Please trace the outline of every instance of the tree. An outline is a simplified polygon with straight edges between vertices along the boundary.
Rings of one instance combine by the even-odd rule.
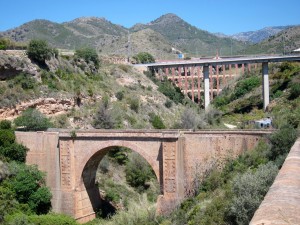
[[[99,68],[99,65],[100,63],[98,55],[95,49],[90,48],[86,47],[87,48],[82,48],[75,51],[75,58],[79,58],[83,59],[86,63],[93,62],[96,68]]]
[[[6,38],[0,38],[0,50],[6,50],[9,46],[10,48],[11,43],[10,39]]]
[[[254,173],[250,170],[245,173],[241,175],[237,175],[233,182],[233,196],[232,201],[228,210],[228,215],[231,219],[232,223],[234,220],[235,224],[249,224],[250,221],[254,214],[274,180],[278,172],[277,166],[274,163],[270,162],[265,165],[260,165]]]
[[[38,170],[36,166],[28,166],[24,164],[16,164],[15,176],[8,181],[11,188],[14,192],[15,196],[19,203],[28,204],[31,210],[38,214],[46,213],[50,210],[51,206],[51,200],[50,202],[52,196],[48,187],[45,186],[44,174]]]
[[[6,147],[14,143],[15,139],[15,135],[13,131],[14,130],[6,129],[0,129],[0,147]]]
[[[11,144],[11,145],[4,147],[0,147],[0,154],[7,158],[11,160],[14,160],[20,162],[25,162],[26,158],[27,151],[30,150],[24,146],[20,144],[14,143]]]
[[[133,187],[140,189],[144,189],[146,186],[146,182],[150,180],[153,176],[154,178],[154,173],[147,161],[140,156],[136,153],[131,153],[133,154],[130,154],[128,162],[127,162],[125,170],[126,174],[126,179],[129,184]]]
[[[53,52],[53,50],[49,47],[47,42],[43,40],[31,40],[28,46],[27,50],[27,54],[29,58],[36,62],[41,64],[45,64],[45,60],[49,60],[50,59]]]
[[[7,120],[1,120],[0,123],[0,129],[11,129],[11,121]]]
[[[45,130],[51,126],[51,124],[48,118],[47,118],[41,113],[37,110],[32,108],[28,108],[28,109],[22,112],[21,116],[20,116],[14,120],[15,125],[19,127],[22,127],[22,130],[29,131],[40,131]]]
[[[132,57],[138,62],[136,63],[143,63],[141,64],[150,63],[154,63],[155,61],[154,57],[149,53],[147,52],[141,52],[136,55]]]
[[[269,154],[269,159],[274,160],[282,155],[284,155],[288,153],[297,138],[297,131],[292,125],[288,124],[283,126],[269,137],[271,144],[272,144],[271,151]]]

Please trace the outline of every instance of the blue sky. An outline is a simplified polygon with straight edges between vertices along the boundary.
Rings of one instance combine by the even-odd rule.
[[[0,23],[0,31],[4,31],[8,29],[16,27],[34,19],[45,19],[60,23],[72,20],[79,17],[88,16],[104,17],[111,22],[122,25],[126,27],[130,27],[136,23],[147,23],[167,13],[174,13],[189,23],[201,29],[211,32],[221,32],[227,34],[232,34],[245,31],[257,30],[267,26],[288,25],[300,24],[300,0],[201,0],[150,0],[148,1],[138,0],[48,0],[3,0],[1,4]]]

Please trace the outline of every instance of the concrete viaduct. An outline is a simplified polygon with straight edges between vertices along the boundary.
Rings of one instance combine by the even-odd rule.
[[[95,211],[101,207],[101,200],[98,188],[95,183],[96,173],[99,163],[107,152],[113,147],[118,146],[126,147],[140,154],[151,166],[156,175],[160,188],[160,194],[157,200],[157,213],[166,213],[173,209],[186,197],[193,195],[197,179],[212,168],[221,168],[227,159],[236,157],[243,152],[251,149],[271,131],[264,130],[242,130],[234,131],[230,130],[210,131],[158,130],[98,130],[76,131],[76,135],[67,129],[43,132],[16,132],[17,141],[30,148],[26,160],[26,164],[36,164],[39,169],[46,172],[46,183],[51,189],[53,195],[52,202],[53,211],[69,214],[81,222],[85,222],[95,218]]]
[[[198,102],[200,103],[201,96],[201,92],[204,92],[204,105],[206,109],[213,98],[213,93],[219,94],[220,90],[220,78],[225,85],[228,78],[232,78],[234,75],[239,73],[243,74],[246,66],[248,71],[251,71],[252,65],[254,64],[256,69],[258,63],[262,63],[262,78],[263,86],[262,90],[264,111],[266,109],[269,103],[269,84],[268,63],[290,61],[300,61],[300,55],[291,55],[289,56],[267,56],[249,57],[227,58],[205,59],[193,60],[174,61],[155,63],[134,65],[138,68],[146,67],[151,71],[155,73],[161,78],[166,77],[176,84],[186,94],[191,93],[191,98],[193,102],[195,99],[195,93],[197,93]],[[216,81],[216,85],[214,85],[214,78]],[[201,83],[204,79],[204,85]],[[204,87],[201,89],[202,84]]]

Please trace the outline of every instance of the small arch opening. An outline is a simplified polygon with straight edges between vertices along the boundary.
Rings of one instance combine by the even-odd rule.
[[[141,196],[147,196],[147,200],[154,205],[161,190],[157,177],[148,161],[138,153],[128,148],[120,146],[111,146],[96,152],[87,162],[82,173],[82,180],[92,205],[94,212],[96,212],[96,216],[102,218],[108,218],[112,216],[119,210],[127,210],[133,202],[139,202]]]

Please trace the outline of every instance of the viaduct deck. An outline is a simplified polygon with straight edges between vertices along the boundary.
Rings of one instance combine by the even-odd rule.
[[[204,92],[204,105],[207,110],[210,102],[213,98],[216,89],[216,94],[219,94],[220,90],[221,80],[226,86],[227,80],[233,78],[232,64],[235,68],[235,76],[239,73],[243,74],[245,69],[245,64],[247,64],[249,73],[251,70],[251,64],[255,64],[256,68],[258,63],[262,63],[262,82],[263,86],[262,90],[264,109],[266,110],[269,103],[269,84],[268,63],[291,61],[300,61],[300,55],[285,55],[283,56],[267,56],[245,57],[227,58],[207,59],[172,61],[144,64],[133,65],[137,68],[147,68],[157,74],[161,79],[165,76],[182,89],[185,94],[191,93],[191,98],[193,102],[197,98],[199,104],[201,100],[201,93]],[[199,93],[195,96],[194,92]],[[172,76],[168,76],[171,72]],[[241,72],[238,68],[241,67]],[[219,74],[220,71],[223,74]],[[204,91],[200,90],[203,88]]]

